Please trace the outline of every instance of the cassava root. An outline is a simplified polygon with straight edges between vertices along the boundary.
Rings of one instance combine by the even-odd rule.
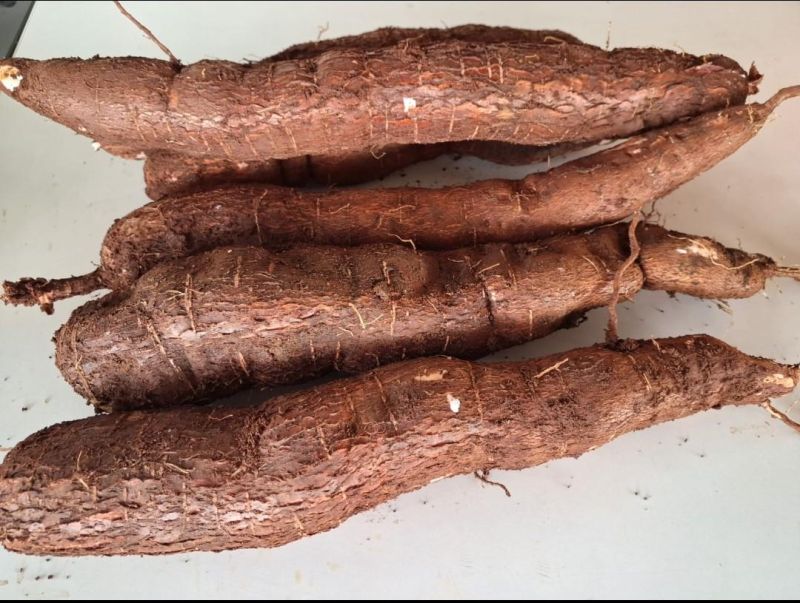
[[[4,283],[4,299],[11,304],[37,305],[50,312],[54,301],[89,291],[92,285],[123,291],[145,271],[163,260],[182,257],[219,246],[242,245],[278,246],[287,244],[314,243],[345,245],[406,241],[418,249],[444,249],[490,242],[520,242],[624,219],[726,158],[758,132],[774,109],[784,100],[800,94],[800,86],[781,90],[765,103],[730,108],[637,136],[618,145],[521,180],[491,180],[440,189],[407,188],[313,192],[258,185],[236,185],[150,203],[113,224],[102,245],[100,268],[93,275],[54,280],[30,278]]]
[[[561,154],[575,145],[556,145],[537,147],[477,140],[423,145],[391,145],[343,154],[339,152],[329,155],[305,155],[282,160],[254,159],[235,161],[225,158],[198,158],[175,153],[161,152],[147,154],[144,167],[147,196],[156,201],[168,195],[185,194],[232,182],[256,182],[288,186],[317,185],[344,185],[365,182],[383,177],[401,168],[446,154],[470,155],[507,165],[523,165]],[[557,30],[533,30],[477,25],[465,25],[444,29],[421,29],[383,28],[361,34],[293,46],[271,57],[271,61],[313,59],[325,52],[336,49],[360,49],[366,51],[407,43],[417,45],[438,42],[502,43],[509,42],[582,44],[576,37]]]
[[[53,426],[29,437],[8,454],[0,468],[0,537],[7,550],[36,555],[132,555],[277,546],[334,528],[349,517],[441,478],[495,468],[517,470],[563,457],[576,457],[629,432],[726,405],[762,404],[793,390],[800,375],[797,367],[751,357],[711,337],[699,335],[669,339],[619,342],[615,347],[596,346],[518,363],[479,364],[439,357],[399,363],[249,407],[227,408],[188,408],[98,416]]]
[[[582,145],[557,145],[537,147],[477,140],[423,145],[392,145],[343,154],[323,155],[307,155],[281,160],[263,159],[235,161],[225,158],[205,159],[165,152],[148,154],[144,166],[147,197],[157,200],[169,195],[185,194],[233,182],[256,182],[288,186],[317,185],[344,185],[365,182],[383,177],[401,168],[446,154],[470,155],[507,165],[521,165],[536,162]],[[357,35],[297,45],[272,56],[271,60],[288,60],[311,59],[333,49],[354,49],[371,50],[401,44],[429,44],[435,42],[505,43],[510,42],[582,44],[576,37],[557,30],[533,30],[477,25],[465,25],[444,29],[419,29],[383,28]]]
[[[203,159],[176,153],[148,153],[144,168],[147,195],[152,199],[157,200],[169,195],[184,194],[232,182],[256,182],[288,186],[353,184],[378,179],[406,166],[447,154],[472,155],[501,164],[512,165],[529,164],[585,145],[579,144],[564,144],[541,147],[476,140],[435,144],[391,145],[344,154],[324,155],[306,155],[283,160],[255,159],[235,161],[227,158]],[[374,50],[401,44],[425,45],[444,42],[495,43],[519,42],[581,44],[580,40],[560,31],[524,30],[512,28],[466,25],[445,29],[414,29],[384,28],[362,34],[294,46],[274,56],[270,60],[316,59],[324,52],[336,49]]]
[[[91,138],[108,151],[126,156],[163,152],[240,161],[358,152],[396,144],[425,144],[469,140],[485,140],[537,146],[618,138],[708,111],[742,103],[761,77],[754,70],[749,74],[731,59],[719,56],[700,57],[659,49],[620,49],[608,51],[592,46],[555,40],[473,43],[458,39],[426,42],[424,38],[371,49],[335,48],[303,59],[271,60],[250,64],[208,60],[185,66],[147,58],[56,59],[41,61],[11,57],[0,62],[4,85],[0,90],[37,112]]]
[[[130,290],[111,294],[78,308],[56,335],[56,363],[67,381],[100,411],[125,410],[204,401],[252,386],[276,385],[305,379],[332,371],[359,372],[401,359],[440,353],[468,359],[543,336],[572,323],[586,311],[611,304],[620,267],[629,255],[627,225],[620,224],[587,234],[554,237],[537,243],[487,245],[446,252],[418,252],[400,245],[373,245],[353,248],[301,246],[274,252],[259,247],[223,248],[160,264],[142,276]],[[727,248],[713,241],[649,226],[640,228],[641,255],[621,277],[619,292],[627,300],[643,287],[716,299],[747,297],[761,290],[767,278],[784,273],[768,258]]]

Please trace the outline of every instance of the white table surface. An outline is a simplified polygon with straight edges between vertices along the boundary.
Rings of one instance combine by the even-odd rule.
[[[800,594],[800,435],[755,407],[710,412],[626,436],[577,460],[562,460],[524,471],[492,473],[512,491],[512,499],[470,477],[449,478],[351,519],[339,528],[277,549],[191,554],[154,558],[35,558],[0,552],[0,598],[213,597],[795,597]],[[451,26],[469,22],[536,28],[560,28],[598,45],[655,45],[694,53],[721,52],[747,66],[753,60],[766,75],[758,101],[785,85],[800,83],[800,3],[581,3],[431,2],[364,3],[126,2],[127,6],[186,63],[205,58],[254,59],[318,36],[333,37],[385,26]],[[0,101],[0,277],[61,276],[89,271],[97,260],[101,238],[112,221],[145,202],[141,164],[93,151],[89,141],[5,98]],[[786,103],[757,138],[727,160],[658,204],[668,226],[772,255],[786,263],[799,263],[800,102]],[[765,295],[731,303],[732,315],[711,302],[644,292],[620,311],[622,335],[648,337],[707,331],[752,354],[800,362],[800,284],[782,279],[770,284]],[[51,335],[83,299],[60,303],[50,318],[32,308],[0,307],[0,446],[8,447],[47,424],[91,415],[90,410],[62,379],[53,365]],[[41,59],[60,56],[129,55],[159,56],[158,50],[107,2],[36,2],[16,55]],[[436,186],[491,176],[520,176],[524,168],[500,168],[478,161],[445,159],[416,167],[382,184],[415,183]],[[602,339],[606,312],[600,310],[583,325],[497,356],[521,358],[593,343]],[[784,407],[800,397],[798,392],[779,403]]]

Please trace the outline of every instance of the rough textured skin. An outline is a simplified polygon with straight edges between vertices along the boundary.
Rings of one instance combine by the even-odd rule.
[[[537,43],[561,43],[582,44],[580,40],[572,35],[559,30],[528,30],[508,27],[468,24],[444,29],[438,28],[406,28],[386,27],[359,34],[294,45],[268,58],[273,61],[306,59],[315,58],[324,53],[333,50],[349,50],[353,49],[372,50],[403,44],[426,45],[433,43],[447,42],[492,43],[514,43],[518,42]]]
[[[283,251],[269,251],[260,247],[224,248],[160,264],[141,277],[128,293],[112,294],[78,308],[56,335],[56,363],[69,383],[101,411],[125,410],[203,401],[249,387],[295,382],[335,370],[349,373],[367,370],[396,360],[440,353],[468,359],[542,336],[571,323],[588,310],[610,304],[615,274],[629,253],[625,223],[583,235],[562,236],[536,243],[490,245],[447,252],[418,252],[398,245],[375,245],[355,248],[297,247]],[[684,292],[710,298],[741,297],[773,274],[774,263],[762,257],[738,271],[725,264],[739,255],[705,239],[695,239],[694,246],[707,243],[717,250],[716,263],[689,249],[689,237],[650,226],[644,256],[645,275],[637,263],[624,273],[621,292],[628,299],[653,278],[653,289],[671,285]],[[665,276],[680,265],[685,272],[680,276]]]
[[[284,160],[259,160],[237,161],[217,158],[209,159],[164,152],[151,153],[145,161],[144,170],[147,196],[155,200],[174,195],[182,195],[236,182],[248,182],[286,186],[321,185],[351,185],[381,178],[407,166],[448,154],[474,156],[503,165],[523,165],[545,160],[579,148],[584,145],[565,144],[540,147],[488,141],[461,141],[423,145],[392,145],[376,150],[333,155],[310,155]]]
[[[578,456],[625,433],[725,405],[759,404],[792,391],[799,377],[798,368],[748,356],[707,335],[624,343],[616,350],[599,346],[517,363],[479,364],[439,357],[395,364],[247,408],[192,408],[107,415],[57,425],[33,435],[10,452],[0,468],[0,538],[8,550],[40,555],[103,555],[148,554],[277,546],[335,527],[349,517],[437,479],[482,469],[522,469],[558,458]]]
[[[772,259],[760,254],[751,254],[738,249],[728,248],[709,238],[667,231],[659,227],[650,225],[638,228],[638,238],[642,246],[637,262],[644,274],[646,288],[690,295],[697,297],[716,299],[747,298],[763,290],[767,279],[776,276],[789,276],[800,280],[800,272],[795,272],[790,268],[779,267]]]
[[[443,249],[488,242],[520,242],[621,220],[640,210],[647,202],[660,198],[732,154],[759,131],[774,108],[786,99],[800,94],[800,87],[782,89],[766,103],[728,108],[637,136],[618,145],[521,180],[487,180],[463,186],[434,189],[408,188],[365,190],[302,191],[264,185],[235,185],[147,204],[114,224],[103,241],[100,272],[71,279],[28,278],[4,284],[4,299],[11,304],[38,305],[50,312],[53,301],[106,286],[112,289],[125,289],[142,273],[159,262],[226,245],[254,245],[275,246],[301,242],[344,245],[404,241],[420,249]]]
[[[12,58],[0,61],[0,70],[18,84],[12,91],[4,86],[2,91],[36,111],[96,140],[107,150],[129,156],[160,151],[237,161],[292,158],[304,155],[355,152],[398,144],[425,144],[464,140],[490,140],[537,146],[617,138],[700,113],[742,103],[755,86],[757,74],[747,75],[732,59],[716,56],[699,57],[658,49],[618,49],[613,51],[560,41],[475,43],[459,40],[425,43],[424,39],[369,50],[340,48],[304,59],[243,64],[206,60],[182,68],[160,60],[137,58],[57,59],[42,61]]]
[[[502,164],[519,165],[534,162],[565,151],[571,145],[557,145],[545,148],[484,141],[468,141],[425,145],[390,145],[382,148],[344,154],[322,155],[308,155],[282,160],[271,159],[239,161],[221,158],[207,159],[162,152],[149,154],[144,167],[147,195],[154,200],[170,195],[183,194],[233,182],[257,182],[288,186],[312,184],[327,185],[344,185],[365,182],[382,177],[409,165],[447,154],[473,155]],[[271,61],[315,58],[327,51],[338,49],[355,49],[370,50],[407,43],[424,44],[449,41],[469,42],[474,44],[512,42],[582,44],[576,37],[557,30],[533,30],[477,25],[464,25],[445,29],[425,29],[383,28],[361,34],[296,45],[270,57]]]

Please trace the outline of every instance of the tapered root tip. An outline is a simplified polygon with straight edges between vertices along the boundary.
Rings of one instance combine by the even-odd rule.
[[[792,405],[788,412],[781,411],[773,405],[771,401],[767,400],[761,406],[767,410],[770,414],[798,432],[800,432],[800,424],[798,417],[793,417],[789,414],[796,404]],[[800,365],[784,366],[789,377],[785,377],[787,389],[786,393],[790,393],[800,381]],[[776,378],[783,375],[775,375]]]
[[[84,295],[105,287],[98,269],[88,274],[62,279],[24,278],[14,282],[6,280],[3,284],[3,293],[2,298],[5,303],[13,305],[38,306],[47,314],[53,314],[53,302],[79,295]]]
[[[788,99],[800,96],[800,85],[796,85],[783,88],[776,93],[768,100],[764,104],[768,111],[772,111],[783,102]]]
[[[800,281],[800,266],[776,266],[773,270],[774,276],[778,277],[782,277],[791,278],[795,280]]]

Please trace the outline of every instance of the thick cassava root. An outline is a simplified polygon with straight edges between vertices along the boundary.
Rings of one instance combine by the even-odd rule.
[[[8,454],[0,469],[0,537],[8,550],[37,555],[128,555],[277,546],[333,528],[351,516],[444,477],[495,468],[522,469],[563,457],[576,457],[623,434],[725,405],[761,404],[792,391],[800,375],[799,368],[749,356],[709,336],[692,336],[672,339],[621,342],[615,349],[599,346],[517,363],[479,364],[439,357],[396,364],[246,408],[190,408],[100,416],[50,427],[28,438]]]
[[[101,268],[88,280],[28,278],[4,284],[4,299],[12,304],[37,305],[50,312],[54,301],[86,291],[90,283],[117,290],[127,289],[144,271],[160,262],[221,246],[236,245],[276,246],[300,243],[315,243],[345,245],[404,241],[418,249],[443,249],[482,243],[523,241],[624,219],[726,158],[758,132],[772,112],[783,100],[800,94],[800,87],[783,89],[765,103],[734,107],[640,135],[616,146],[518,181],[492,180],[439,189],[408,188],[314,192],[255,185],[236,185],[150,203],[116,222],[107,235],[101,249]]]
[[[35,111],[92,138],[108,151],[127,156],[164,152],[237,161],[276,159],[363,151],[398,144],[424,144],[468,140],[486,140],[538,146],[575,142],[583,143],[621,137],[686,117],[744,102],[760,76],[753,70],[749,75],[731,59],[719,56],[700,57],[658,49],[619,49],[611,51],[558,38],[476,43],[459,39],[440,41],[422,38],[371,48],[335,48],[304,58],[241,64],[224,61],[203,61],[185,67],[154,59],[134,58],[58,59],[43,61],[12,58],[0,61],[4,77],[2,91]]]
[[[585,234],[559,237],[534,243],[489,245],[444,252],[420,252],[398,245],[375,245],[351,248],[302,246],[271,252],[259,247],[225,248],[162,263],[141,277],[130,291],[111,294],[78,308],[56,335],[56,363],[68,382],[101,411],[156,407],[207,400],[253,386],[279,385],[333,371],[359,372],[397,360],[439,353],[470,359],[538,337],[575,322],[585,311],[611,304],[619,268],[629,255],[626,223]],[[641,255],[622,275],[619,288],[624,300],[643,287],[718,299],[751,296],[763,288],[766,279],[781,271],[769,258],[726,248],[710,240],[649,226],[640,231]]]
[[[325,185],[343,185],[369,181],[389,174],[406,166],[447,154],[471,155],[506,165],[520,165],[535,162],[584,145],[563,144],[540,147],[475,140],[425,145],[392,145],[343,154],[321,155],[304,155],[281,160],[266,158],[233,161],[227,157],[203,158],[168,152],[145,153],[144,172],[147,196],[155,200],[168,195],[183,194],[233,182],[255,182],[295,186],[312,184]],[[581,43],[576,37],[557,30],[532,30],[476,25],[466,25],[445,29],[418,29],[384,28],[358,35],[293,46],[268,60],[312,59],[329,50],[343,48],[369,50],[400,44],[429,44],[437,42],[468,42],[472,44],[518,42],[538,44]],[[124,14],[130,19],[167,54],[174,65],[181,64],[164,45],[138,21],[120,7]],[[110,147],[111,151],[130,158],[131,151]]]
[[[223,158],[206,159],[165,152],[148,154],[144,169],[147,195],[156,201],[168,195],[185,194],[232,182],[255,182],[289,186],[316,185],[343,185],[360,183],[380,178],[409,165],[447,154],[472,155],[501,164],[518,165],[532,163],[583,145],[560,144],[541,147],[475,140],[422,145],[393,145],[336,155],[306,155],[283,160],[268,159],[240,161]],[[581,44],[580,40],[560,31],[534,31],[503,27],[466,25],[447,29],[414,29],[384,28],[358,35],[294,46],[274,56],[269,60],[310,59],[333,49],[351,49],[373,50],[411,41],[418,45],[439,42],[500,43],[512,42]]]
[[[392,145],[343,154],[323,155],[307,155],[281,160],[264,159],[241,161],[220,158],[206,159],[165,152],[148,154],[144,167],[147,196],[156,201],[168,195],[184,194],[233,182],[256,182],[287,186],[318,185],[348,185],[378,179],[404,167],[447,154],[471,155],[506,165],[523,165],[558,155],[578,145],[556,145],[537,147],[476,140],[424,145]],[[369,50],[405,43],[426,44],[449,41],[481,43],[525,42],[532,43],[564,43],[581,44],[580,40],[564,32],[553,30],[532,30],[476,25],[466,25],[445,29],[419,29],[383,28],[362,34],[297,45],[271,57],[271,60],[310,59],[330,50],[343,48]]]

